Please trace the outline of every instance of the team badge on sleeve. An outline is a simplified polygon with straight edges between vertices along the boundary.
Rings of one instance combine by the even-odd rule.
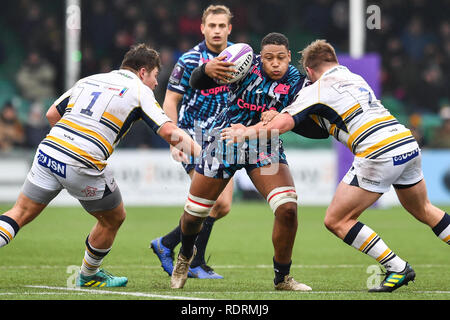
[[[182,78],[185,68],[179,64],[176,64],[171,74],[169,79],[169,83],[173,85],[178,85],[180,82]]]

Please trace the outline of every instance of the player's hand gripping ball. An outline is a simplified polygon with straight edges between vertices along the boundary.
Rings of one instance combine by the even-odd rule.
[[[218,57],[225,56],[223,61],[235,63],[233,67],[237,72],[230,72],[233,78],[228,81],[228,83],[233,83],[238,81],[242,79],[248,72],[251,66],[253,58],[253,51],[251,47],[247,44],[243,43],[238,43],[230,46],[223,50]],[[220,84],[225,84],[227,83],[220,80],[216,80]]]

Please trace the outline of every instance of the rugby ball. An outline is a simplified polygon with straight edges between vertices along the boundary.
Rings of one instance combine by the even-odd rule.
[[[242,79],[248,72],[251,66],[253,58],[253,51],[251,47],[247,44],[243,43],[237,43],[228,47],[221,52],[218,57],[225,56],[225,59],[222,61],[231,62],[236,65],[232,67],[238,71],[234,72],[229,72],[235,77],[227,83],[233,83],[238,81]],[[220,80],[215,80],[220,84],[224,84],[226,83]]]

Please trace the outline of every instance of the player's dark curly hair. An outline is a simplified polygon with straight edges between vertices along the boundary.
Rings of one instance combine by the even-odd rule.
[[[267,34],[261,41],[261,49],[266,45],[271,45],[269,44],[278,45],[284,45],[288,51],[289,49],[289,42],[288,38],[284,35],[280,33],[274,32]]]
[[[161,70],[161,63],[159,53],[145,44],[141,43],[133,46],[130,49],[125,55],[120,68],[123,69],[130,69],[134,71],[138,71],[143,67],[150,71],[152,71],[156,67]]]

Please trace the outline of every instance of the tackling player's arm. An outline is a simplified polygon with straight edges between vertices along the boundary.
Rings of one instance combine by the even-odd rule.
[[[177,123],[178,115],[178,106],[183,97],[183,95],[177,92],[170,90],[166,90],[165,98],[164,100],[163,109],[166,114],[175,124]]]
[[[231,124],[231,127],[223,128],[221,134],[221,140],[229,140],[228,144],[229,143],[237,142],[241,142],[248,138],[249,139],[256,139],[263,135],[268,138],[270,138],[272,133],[276,133],[279,135],[291,130],[295,127],[295,123],[293,118],[290,114],[286,113],[278,113],[272,120],[266,124],[262,121],[252,126],[247,127],[241,124]]]
[[[308,115],[303,116],[300,121],[287,112],[283,112],[276,115],[271,121],[266,124],[262,121],[252,126],[246,127],[241,124],[233,124],[229,127],[222,130],[221,137],[222,140],[229,140],[229,143],[238,142],[242,142],[247,138],[252,139],[256,139],[262,135],[270,139],[272,133],[276,133],[280,135],[288,131],[292,131],[295,133],[311,139],[324,139],[328,138],[329,134],[326,130],[321,127]]]
[[[167,88],[163,106],[163,109],[166,114],[173,122],[173,123],[177,124],[178,116],[178,106],[181,101],[184,95],[178,92],[168,89]],[[175,148],[171,144],[170,150],[172,157],[177,161],[185,161],[186,159],[184,153]]]
[[[172,122],[168,121],[163,124],[157,131],[158,136],[159,135],[173,147],[186,154],[196,157],[200,155],[201,151],[200,145],[195,142],[185,131],[179,128]],[[187,157],[184,161],[188,161]]]
[[[201,147],[183,130],[177,127],[169,117],[165,114],[164,110],[160,107],[155,98],[152,90],[148,86],[144,86],[140,91],[141,96],[139,98],[141,106],[141,118],[159,135],[172,146],[181,151],[189,155],[195,156],[199,156],[201,151]]]
[[[193,70],[189,82],[190,86],[195,89],[206,89],[216,87],[221,85],[214,79],[226,82],[232,78],[231,72],[235,72],[236,70],[232,68],[235,64],[233,63],[221,61],[226,57],[221,55],[221,57],[217,57],[198,67]]]
[[[56,105],[54,103],[48,110],[46,114],[46,117],[51,127],[52,127],[60,120],[62,116],[59,112]]]
[[[64,114],[68,104],[72,90],[73,89],[70,89],[57,99],[48,110],[46,114],[46,117],[51,127],[53,127],[61,118]]]

